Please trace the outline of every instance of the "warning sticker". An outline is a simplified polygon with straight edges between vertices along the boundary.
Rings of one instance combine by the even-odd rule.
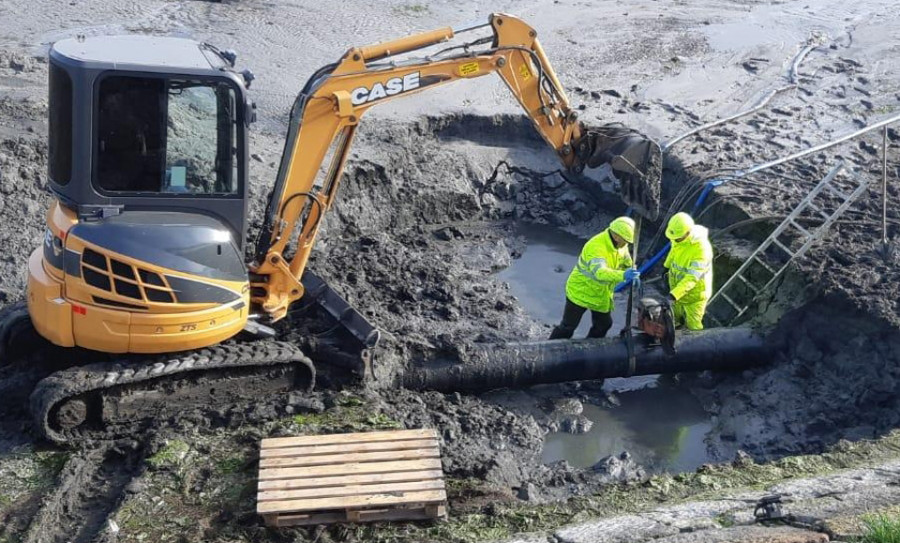
[[[519,72],[521,76],[524,80],[526,80],[530,79],[531,75],[532,75],[526,64],[522,64],[519,69]]]
[[[459,66],[458,71],[461,76],[466,76],[474,74],[480,71],[480,65],[476,62],[469,62],[471,63],[466,63]]]

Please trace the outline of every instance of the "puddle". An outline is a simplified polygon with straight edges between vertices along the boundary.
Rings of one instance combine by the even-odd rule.
[[[565,303],[565,287],[566,281],[586,241],[555,227],[529,223],[517,224],[517,233],[527,239],[527,248],[519,259],[513,260],[511,265],[497,274],[498,280],[509,283],[512,293],[535,320],[551,325],[557,325],[562,316]],[[624,325],[627,296],[623,293],[616,296],[616,306],[613,312],[613,326],[610,330],[609,335],[617,334]],[[578,338],[586,336],[591,326],[590,314],[586,312],[573,337]]]
[[[603,389],[617,392],[621,405],[608,410],[585,402],[583,415],[594,423],[589,432],[579,435],[560,432],[547,434],[543,455],[545,464],[564,459],[576,467],[590,467],[604,457],[627,451],[640,463],[653,471],[692,471],[704,463],[711,461],[703,440],[711,425],[709,417],[696,398],[685,391],[669,387],[656,387],[657,376],[607,379]],[[585,240],[553,227],[528,223],[518,225],[516,232],[526,238],[527,246],[521,258],[514,260],[510,267],[498,273],[498,280],[506,281],[524,309],[535,319],[554,326],[561,317],[565,301],[565,282]],[[611,334],[618,333],[624,324],[627,295],[617,295]],[[586,313],[574,337],[584,337],[590,327],[590,316]]]
[[[558,432],[547,434],[543,451],[543,462],[548,463],[563,460],[576,467],[585,468],[592,466],[605,457],[628,451],[636,461],[654,472],[679,472],[692,471],[711,460],[703,439],[711,427],[708,415],[693,396],[686,392],[667,388],[645,388],[619,394],[620,406],[608,410],[585,402],[583,415],[594,423],[591,430],[581,435]]]

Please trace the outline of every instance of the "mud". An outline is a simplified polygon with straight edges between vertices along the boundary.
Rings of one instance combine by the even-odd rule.
[[[327,390],[310,396],[282,395],[210,412],[195,409],[133,438],[137,443],[105,443],[69,453],[41,450],[20,401],[29,384],[48,371],[25,360],[0,370],[0,541],[205,540],[215,541],[384,540],[397,535],[365,527],[268,533],[253,512],[254,445],[266,435],[427,426],[439,429],[455,523],[474,524],[492,518],[523,531],[530,525],[499,513],[498,504],[540,503],[601,492],[615,482],[645,480],[653,462],[617,451],[588,471],[559,463],[543,465],[544,436],[564,424],[579,432],[587,425],[558,400],[578,400],[615,414],[617,385],[575,384],[519,393],[478,397],[397,391],[394,384],[410,364],[453,358],[466,343],[545,338],[549,328],[497,274],[528,249],[517,229],[524,222],[552,225],[586,238],[623,210],[609,181],[560,175],[558,164],[497,82],[455,87],[384,107],[362,124],[335,209],[329,216],[310,265],[386,333],[375,367],[376,381],[366,390]],[[620,121],[665,140],[712,119],[731,114],[785,83],[787,63],[811,39],[821,44],[803,61],[798,88],[781,93],[763,112],[684,140],[672,149],[663,195],[671,199],[703,178],[759,163],[818,143],[899,111],[894,10],[888,1],[828,2],[701,2],[672,6],[641,2],[512,2],[496,7],[533,21],[568,92],[588,122]],[[486,16],[485,8],[470,0],[451,4],[343,3],[341,9],[305,3],[216,2],[56,2],[37,0],[0,5],[0,306],[23,299],[27,256],[41,242],[49,196],[46,189],[46,45],[56,39],[77,34],[133,32],[189,36],[234,49],[258,77],[252,89],[262,115],[251,142],[252,241],[278,164],[288,107],[307,75],[351,45]],[[759,323],[779,325],[790,346],[771,367],[735,375],[683,376],[678,386],[699,398],[712,423],[702,440],[708,460],[724,463],[743,450],[759,461],[827,449],[840,440],[881,437],[898,426],[897,381],[900,377],[898,251],[885,257],[880,250],[880,198],[872,188],[778,290],[776,297],[754,309]],[[765,174],[725,185],[700,221],[720,229],[740,220],[784,215],[840,158],[874,181],[880,174],[877,137],[869,137]],[[425,539],[488,539],[498,532],[417,532],[414,526],[406,537]],[[729,241],[745,247],[762,236],[771,219],[732,230]],[[286,338],[308,343],[297,322],[282,325]],[[888,208],[891,240],[900,222],[896,206]],[[900,197],[893,157],[888,196]],[[898,152],[897,130],[889,130],[891,157]]]
[[[60,485],[44,500],[44,504],[32,521],[31,527],[24,537],[23,542],[68,541],[79,543],[88,543],[94,541],[107,524],[107,519],[117,505],[124,488],[132,479],[140,468],[141,454],[136,450],[137,442],[125,444],[125,449],[117,447],[110,449],[80,453],[69,458],[59,474]]]

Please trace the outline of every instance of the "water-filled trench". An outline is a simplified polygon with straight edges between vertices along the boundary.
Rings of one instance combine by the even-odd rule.
[[[698,400],[686,390],[663,383],[656,376],[607,379],[602,391],[615,393],[618,405],[610,406],[603,393],[584,402],[581,415],[593,423],[587,432],[576,434],[563,431],[551,431],[546,435],[543,452],[543,462],[548,463],[564,460],[574,467],[590,467],[603,458],[627,451],[640,463],[652,471],[690,471],[711,460],[704,439],[711,426],[710,417],[702,408]],[[529,223],[519,223],[516,233],[526,239],[526,247],[523,254],[497,275],[498,280],[506,282],[525,310],[537,321],[553,326],[560,319],[565,301],[565,283],[585,240],[555,227]],[[627,297],[624,293],[617,295],[611,334],[616,334],[624,327]],[[590,317],[586,313],[574,337],[585,337],[590,326]],[[654,294],[653,286],[645,286],[645,294]]]

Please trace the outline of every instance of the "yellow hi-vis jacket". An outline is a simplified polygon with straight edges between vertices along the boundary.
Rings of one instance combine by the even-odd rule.
[[[632,266],[632,260],[627,245],[619,249],[614,246],[608,228],[593,237],[583,247],[578,262],[570,274],[566,284],[566,297],[575,304],[593,311],[608,313],[612,311],[614,289],[616,285],[624,280],[624,270]]]
[[[668,281],[671,295],[680,303],[689,304],[707,300],[712,296],[713,280],[713,273],[712,269],[713,253],[712,247],[708,239],[708,229],[702,226],[695,225],[687,239],[679,243],[673,243],[663,266],[668,269]]]

